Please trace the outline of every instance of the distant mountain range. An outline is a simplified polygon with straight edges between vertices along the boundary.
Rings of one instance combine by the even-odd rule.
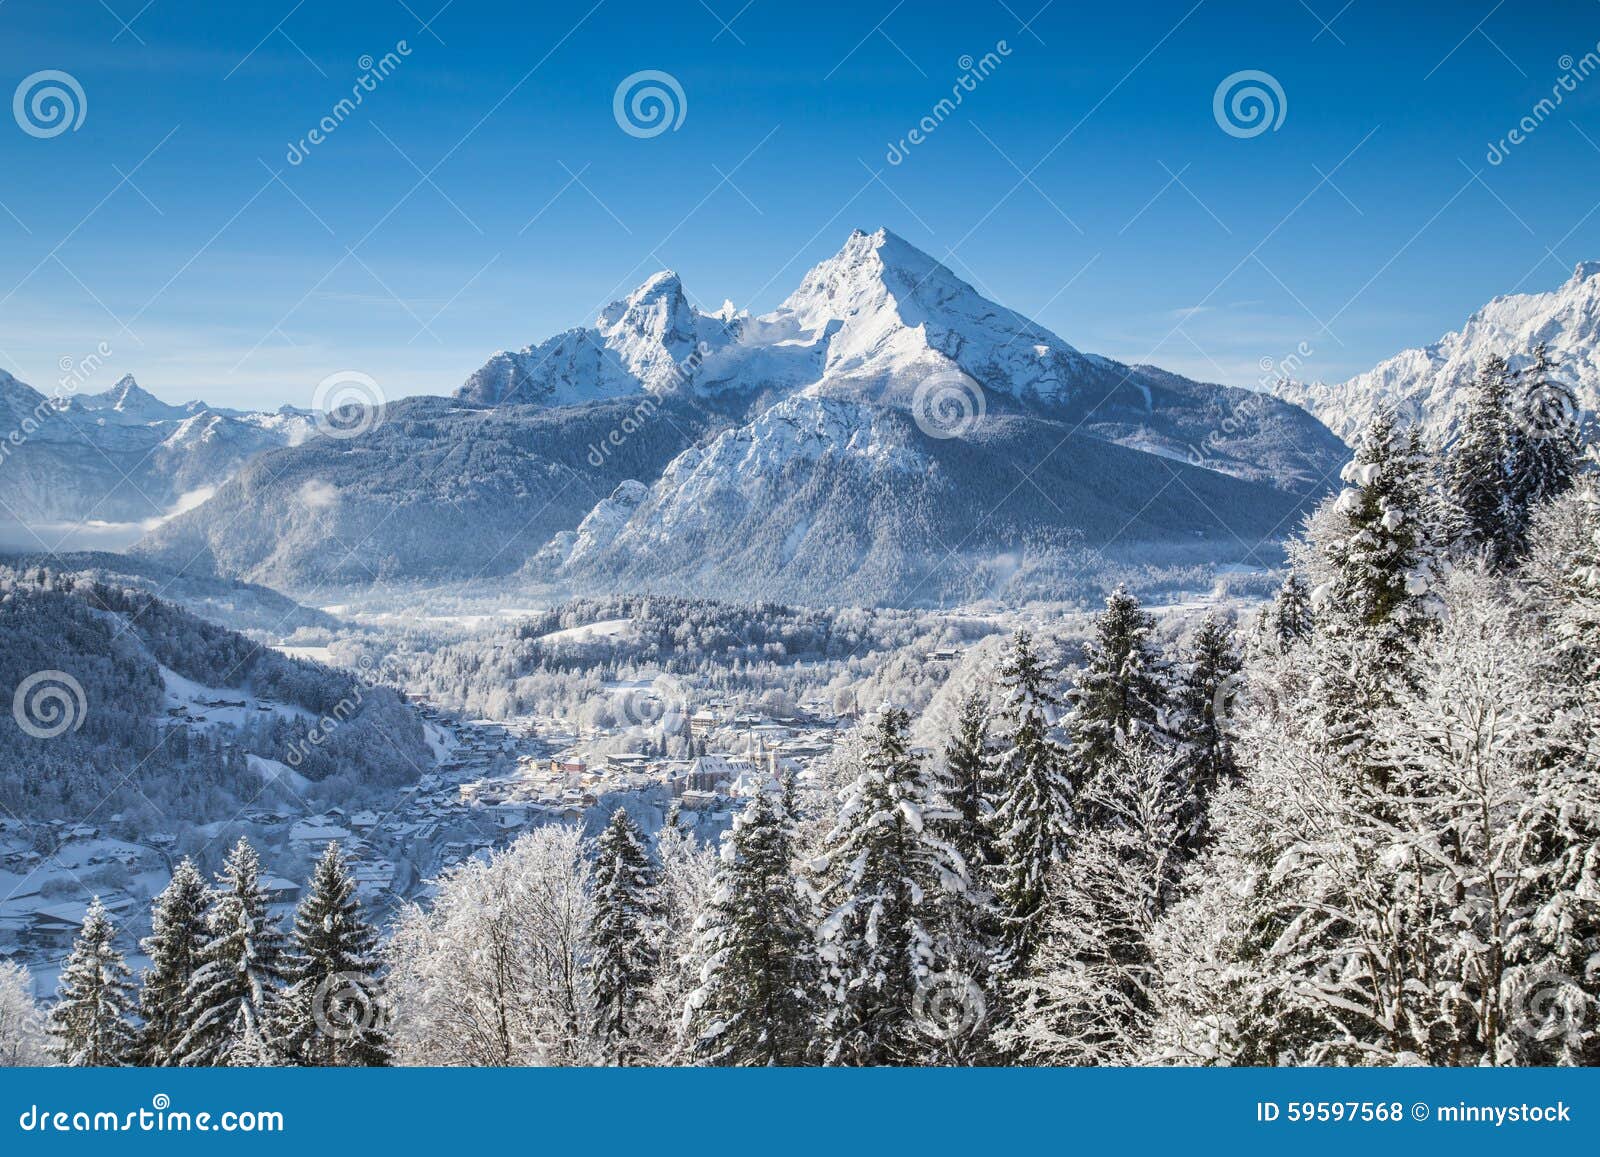
[[[350,440],[320,438],[260,454],[204,504],[157,527],[135,550],[159,563],[269,584],[308,599],[326,589],[481,578],[557,590],[642,590],[812,602],[892,603],[1060,593],[1109,557],[1140,566],[1261,562],[1326,490],[1348,449],[1306,411],[1274,398],[1082,353],[1026,318],[988,300],[938,262],[889,232],[853,233],[839,253],[811,270],[784,304],[765,316],[695,309],[676,274],[660,272],[586,326],[514,352],[499,351],[450,398],[414,398],[390,405],[373,430]]]
[[[180,406],[159,401],[127,375],[105,393],[48,396],[0,370],[0,523],[35,525],[91,521],[97,523],[153,523],[186,504],[194,504],[264,450],[303,442],[314,430],[310,413],[286,407],[269,413],[223,410],[196,401]],[[21,542],[38,545],[24,535]]]
[[[1285,381],[1276,388],[1279,396],[1309,410],[1347,441],[1358,437],[1380,404],[1392,405],[1406,422],[1419,424],[1436,443],[1449,438],[1462,411],[1468,386],[1491,354],[1504,355],[1514,370],[1527,364],[1536,345],[1545,343],[1564,381],[1573,386],[1580,407],[1591,414],[1600,409],[1600,262],[1581,262],[1568,281],[1550,292],[1499,296],[1471,315],[1463,327],[1427,346],[1407,350],[1342,383]]]

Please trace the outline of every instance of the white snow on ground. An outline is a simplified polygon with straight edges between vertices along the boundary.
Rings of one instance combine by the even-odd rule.
[[[316,717],[300,706],[255,698],[247,688],[213,688],[202,685],[162,666],[160,671],[166,690],[164,708],[169,714],[181,708],[191,723],[209,726],[221,725],[240,726],[246,721],[268,713],[310,721]]]
[[[326,646],[278,646],[276,650],[288,657],[312,661],[329,665],[336,665],[331,648]]]
[[[281,781],[297,792],[304,791],[310,787],[310,781],[292,768],[282,762],[247,753],[246,760],[251,770],[260,775],[264,782],[271,783]]]
[[[424,724],[425,739],[429,746],[436,762],[445,762],[458,745],[453,735],[437,724],[427,720]]]
[[[632,629],[633,618],[621,618],[601,621],[577,627],[555,631],[539,637],[537,642],[550,644],[569,643],[585,643],[601,638],[614,638],[624,636]]]

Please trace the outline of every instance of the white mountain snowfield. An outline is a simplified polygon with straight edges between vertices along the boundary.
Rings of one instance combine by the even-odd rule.
[[[1380,404],[1391,404],[1404,421],[1418,423],[1433,440],[1449,438],[1480,366],[1492,353],[1505,356],[1513,370],[1526,365],[1535,346],[1545,342],[1563,380],[1574,387],[1580,408],[1592,414],[1600,409],[1600,261],[1580,262],[1569,280],[1550,292],[1498,296],[1473,314],[1462,328],[1425,347],[1406,350],[1343,383],[1284,381],[1276,388],[1279,396],[1309,410],[1347,442],[1358,436]]]
[[[1127,368],[1111,360],[1084,354],[1022,316],[989,301],[945,267],[886,229],[870,234],[855,230],[839,253],[813,268],[776,311],[754,318],[727,305],[714,314],[702,313],[689,303],[678,275],[664,270],[603,311],[592,327],[575,329],[516,352],[499,351],[459,390],[459,397],[476,402],[568,404],[644,391],[659,395],[690,387],[705,395],[735,389],[838,394],[885,402],[909,402],[918,385],[937,373],[966,373],[987,389],[1023,401],[1066,403],[1075,387]]]

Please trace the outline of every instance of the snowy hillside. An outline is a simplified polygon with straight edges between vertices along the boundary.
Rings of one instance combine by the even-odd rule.
[[[1550,292],[1499,296],[1470,316],[1465,325],[1428,346],[1407,350],[1340,384],[1287,381],[1278,386],[1279,396],[1309,410],[1348,442],[1361,432],[1380,403],[1392,404],[1406,421],[1417,422],[1434,438],[1448,437],[1460,413],[1466,387],[1489,354],[1505,355],[1513,370],[1527,364],[1533,347],[1545,342],[1564,380],[1574,386],[1580,407],[1592,413],[1600,408],[1600,262],[1579,262],[1570,280]]]

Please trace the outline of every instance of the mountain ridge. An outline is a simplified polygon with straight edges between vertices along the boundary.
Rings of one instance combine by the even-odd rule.
[[[1418,424],[1436,443],[1450,439],[1465,403],[1467,390],[1484,361],[1493,353],[1506,357],[1513,371],[1527,365],[1537,344],[1545,343],[1564,379],[1573,386],[1580,407],[1592,414],[1600,409],[1600,261],[1581,261],[1568,280],[1551,291],[1498,295],[1470,315],[1463,325],[1427,345],[1408,349],[1341,383],[1283,381],[1274,386],[1276,395],[1312,412],[1347,443],[1358,436],[1380,404],[1391,405],[1405,422]]]
[[[888,231],[853,231],[837,254],[813,267],[778,308],[764,315],[696,309],[677,274],[664,270],[600,312],[595,323],[489,359],[451,398],[416,397],[389,404],[368,433],[272,451],[248,465],[206,504],[155,529],[135,550],[174,568],[192,565],[291,591],[480,578],[559,590],[682,591],[807,602],[979,598],[1026,588],[1047,598],[1113,552],[1157,566],[1261,560],[1256,549],[1321,497],[1348,450],[1309,413],[1269,395],[1214,385],[1085,353],[1015,312],[988,300],[946,267]]]

